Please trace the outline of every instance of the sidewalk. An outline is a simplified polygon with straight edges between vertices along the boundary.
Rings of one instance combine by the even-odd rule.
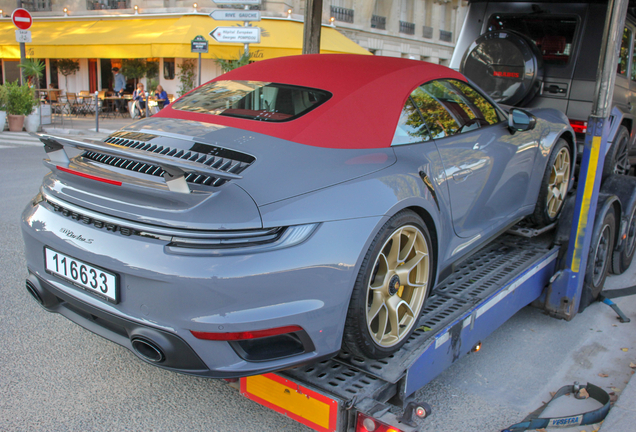
[[[630,379],[630,381],[614,404],[599,430],[603,432],[633,432],[636,428],[636,384],[634,379]]]
[[[42,132],[54,135],[80,135],[104,138],[116,131],[130,124],[135,121],[128,116],[111,118],[99,118],[98,131],[96,131],[96,121],[95,116],[69,116],[64,118],[63,124],[56,119],[56,124],[42,125]]]
[[[632,432],[636,431],[636,378],[635,379],[633,374],[622,391],[618,395],[618,399],[612,406],[606,418],[601,425],[599,432]],[[615,275],[608,278],[605,283],[604,290],[609,291],[613,289],[617,289],[629,287],[635,285],[634,270],[636,263],[636,258],[629,269],[621,275]],[[617,325],[632,326],[636,326],[636,317],[626,309],[622,310],[631,319],[631,323],[619,324]],[[620,305],[622,302],[622,298],[614,298],[613,302]],[[628,357],[632,359],[632,363],[636,363],[636,360],[633,353]],[[633,367],[631,371],[636,371]]]

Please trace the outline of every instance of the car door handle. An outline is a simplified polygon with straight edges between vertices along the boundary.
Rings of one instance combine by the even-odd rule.
[[[473,173],[473,170],[469,169],[465,169],[454,173],[453,175],[453,179],[457,182],[463,182],[469,176]]]

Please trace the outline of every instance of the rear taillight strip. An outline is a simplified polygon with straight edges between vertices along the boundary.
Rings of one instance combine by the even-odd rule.
[[[84,173],[74,170],[66,168],[56,165],[56,168],[61,171],[72,174],[82,177],[101,182],[118,186],[122,186],[122,182],[108,179]]]

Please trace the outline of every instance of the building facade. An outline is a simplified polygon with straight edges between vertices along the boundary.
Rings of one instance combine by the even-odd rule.
[[[466,2],[459,0],[323,0],[322,18],[323,28],[321,52],[357,52],[358,47],[375,55],[410,58],[448,65],[466,10]],[[35,47],[30,49],[27,43],[27,56],[44,60],[47,70],[40,84],[42,88],[51,84],[72,92],[112,89],[112,67],[120,67],[127,58],[143,58],[147,61],[157,63],[157,74],[142,79],[147,89],[160,83],[169,94],[179,94],[179,73],[181,67],[196,56],[185,52],[185,48],[166,55],[167,50],[145,49],[135,46],[129,49],[117,50],[114,46],[78,46],[73,49]],[[18,0],[22,7],[30,11],[37,23],[48,21],[48,29],[69,28],[66,21],[88,26],[91,19],[114,26],[118,17],[138,21],[156,19],[155,28],[166,28],[171,18],[195,15],[209,20],[209,30],[226,22],[214,21],[207,17],[210,12],[220,9],[239,9],[243,6],[217,4],[210,0],[184,1],[166,0]],[[298,29],[302,27],[305,10],[305,0],[261,0],[261,4],[248,7],[260,10],[263,20],[259,27],[270,27],[268,36],[277,41],[276,46],[250,48],[250,54],[254,61],[275,56],[299,53],[303,41]],[[1,15],[0,26],[4,25],[4,47],[0,49],[2,64],[2,82],[13,81],[19,77],[19,58],[9,17],[16,6],[16,0],[0,0]],[[201,82],[206,82],[222,73],[215,59],[237,57],[242,45],[236,45],[229,54],[226,46],[215,45],[211,40],[210,53],[202,56]],[[148,39],[153,27],[138,26],[140,34],[134,34],[135,29],[121,26],[122,32],[127,32],[126,41],[119,45],[125,48],[130,41]],[[81,68],[76,73],[66,76],[59,73],[56,62],[63,58],[74,58]],[[342,50],[324,50],[325,40],[332,44],[347,45],[348,41],[334,39],[335,30],[360,46],[355,48],[349,46]],[[104,31],[104,39],[113,41],[120,34]],[[64,43],[72,45],[70,32]],[[45,34],[62,33],[66,30],[61,30]],[[10,38],[14,48],[7,47]],[[129,81],[129,90],[135,82]],[[57,40],[65,39],[57,34]],[[174,38],[181,36],[172,32]]]
[[[323,2],[323,21],[325,17],[334,18],[333,22],[342,33],[360,45],[376,55],[410,58],[448,65],[452,54],[454,45],[464,20],[468,2],[460,0],[332,0]]]

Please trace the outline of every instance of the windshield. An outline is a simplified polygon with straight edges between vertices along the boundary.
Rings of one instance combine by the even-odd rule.
[[[261,121],[276,122],[288,121],[298,117],[310,111],[326,101],[331,97],[330,93],[322,90],[260,81],[231,81],[227,80],[211,82],[202,86],[174,103],[173,109],[192,112],[243,118]]]

